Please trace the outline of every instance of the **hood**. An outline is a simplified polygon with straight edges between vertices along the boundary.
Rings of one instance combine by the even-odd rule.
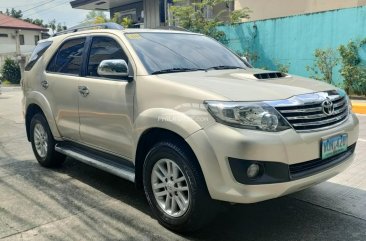
[[[248,69],[246,70],[214,70],[205,72],[203,71],[163,74],[157,76],[161,78],[181,84],[197,88],[201,90],[209,91],[229,100],[236,101],[254,101],[273,100],[286,99],[296,95],[304,94],[322,91],[333,90],[337,88],[324,82],[296,76],[285,75],[285,77],[277,76],[282,74],[277,72],[277,74],[268,74],[274,72],[255,69]]]

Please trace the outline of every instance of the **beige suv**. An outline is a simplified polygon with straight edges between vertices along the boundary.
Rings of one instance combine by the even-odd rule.
[[[39,43],[26,67],[25,79],[23,85],[24,97],[23,101],[27,135],[37,159],[42,166],[49,167],[60,165],[68,156],[133,182],[144,191],[155,216],[162,225],[177,232],[190,232],[199,228],[213,218],[219,200],[234,203],[254,203],[292,193],[324,181],[345,170],[353,159],[358,133],[358,119],[351,111],[350,102],[345,92],[325,83],[277,72],[254,69],[245,61],[211,38],[196,33],[163,30],[123,29],[116,25],[107,24],[106,28],[92,29],[73,29]]]

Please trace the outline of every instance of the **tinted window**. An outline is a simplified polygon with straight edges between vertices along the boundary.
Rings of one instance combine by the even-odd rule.
[[[37,35],[35,35],[35,45],[37,45],[40,39],[41,38]]]
[[[120,45],[114,40],[110,38],[106,37],[95,37],[93,39],[88,62],[88,67],[87,76],[90,76],[99,77],[97,70],[99,65],[103,60],[118,59],[122,59],[126,61],[128,64],[128,59]]]
[[[131,34],[126,34],[126,35],[139,57],[150,74],[164,70],[171,69],[183,69],[188,70],[207,69],[217,67],[248,68],[241,59],[215,40],[201,35],[177,33],[135,33]]]
[[[19,39],[20,45],[25,45],[24,35],[19,35]]]
[[[28,63],[25,68],[26,72],[27,71],[31,70],[36,63],[46,51],[51,45],[52,43],[52,41],[46,41],[48,42],[43,42],[37,45],[37,46],[34,50],[30,58]]]
[[[47,69],[47,71],[55,72],[60,73],[76,75],[79,75],[82,63],[82,59],[85,43],[86,38],[81,38],[79,39],[73,39],[68,41],[63,44],[51,61]]]

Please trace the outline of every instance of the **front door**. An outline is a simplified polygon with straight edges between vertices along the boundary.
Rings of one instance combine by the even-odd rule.
[[[80,128],[81,141],[85,144],[128,158],[132,157],[132,133],[133,103],[134,94],[135,90],[134,83],[130,83],[126,80],[119,78],[105,78],[98,75],[98,67],[101,61],[113,59],[124,59],[128,64],[128,59],[118,39],[116,38],[104,36],[95,36],[92,40],[89,56],[86,63],[86,73],[81,78],[79,84],[80,91],[79,98],[79,106]]]

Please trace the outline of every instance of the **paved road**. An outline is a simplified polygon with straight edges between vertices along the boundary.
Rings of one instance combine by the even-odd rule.
[[[361,123],[361,136],[356,151],[358,156],[353,165],[345,172],[326,182],[304,191],[285,197],[252,205],[235,205],[219,216],[207,229],[188,237],[182,237],[164,229],[152,217],[147,203],[142,192],[136,190],[133,184],[69,158],[61,169],[48,170],[39,166],[34,158],[29,144],[26,139],[20,105],[21,93],[19,89],[3,88],[3,93],[0,97],[0,239],[7,240],[158,240],[282,240],[366,240],[366,116],[359,116]]]

